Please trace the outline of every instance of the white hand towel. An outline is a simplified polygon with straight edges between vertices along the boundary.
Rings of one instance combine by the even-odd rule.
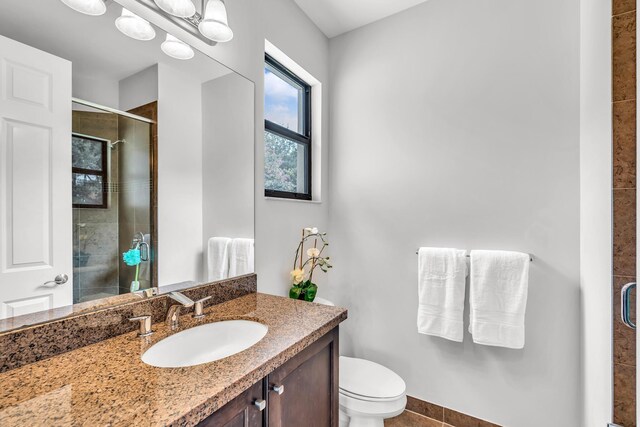
[[[229,263],[229,277],[233,277],[255,272],[254,271],[254,239],[237,238],[232,241],[231,245]]]
[[[465,294],[465,284],[467,273],[466,251],[446,248],[420,248],[418,256],[419,296],[419,302],[417,324],[419,333],[437,336],[459,342],[463,341],[463,317]]]
[[[525,313],[528,290],[528,277],[530,261],[528,254],[505,251],[471,251],[470,299],[470,325],[469,329],[473,336],[474,342],[479,344],[517,349],[523,348],[525,340]]]
[[[207,278],[209,282],[219,280],[225,279],[228,277],[229,269],[229,255],[232,239],[224,237],[213,237],[209,239],[207,247]]]

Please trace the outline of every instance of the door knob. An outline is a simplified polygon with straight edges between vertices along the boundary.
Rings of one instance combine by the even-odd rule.
[[[61,285],[67,282],[68,280],[68,275],[66,274],[60,274],[55,277],[53,281],[48,281],[42,284],[45,286],[52,283],[56,285],[56,286]]]
[[[636,325],[632,322],[631,317],[631,299],[630,295],[632,290],[636,287],[636,282],[632,282],[627,284],[622,288],[621,295],[621,314],[623,323],[627,326],[633,329],[636,329]]]

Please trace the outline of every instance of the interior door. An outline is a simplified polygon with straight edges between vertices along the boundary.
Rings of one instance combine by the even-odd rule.
[[[72,207],[71,184],[71,121],[72,67],[68,61],[7,38],[0,36],[0,319],[72,304],[73,280],[66,275],[72,275]]]

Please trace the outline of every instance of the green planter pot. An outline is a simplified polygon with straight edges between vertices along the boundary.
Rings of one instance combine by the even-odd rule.
[[[316,296],[318,287],[313,283],[308,280],[292,286],[289,292],[289,297],[292,299],[304,300],[309,302],[313,302]]]

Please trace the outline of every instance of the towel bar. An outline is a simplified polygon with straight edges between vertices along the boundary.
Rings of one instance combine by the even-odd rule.
[[[530,263],[531,262],[535,261],[534,260],[534,259],[533,255],[529,254]],[[470,254],[466,254],[466,257],[469,258],[470,256]],[[416,250],[416,256],[419,252],[419,250]]]

